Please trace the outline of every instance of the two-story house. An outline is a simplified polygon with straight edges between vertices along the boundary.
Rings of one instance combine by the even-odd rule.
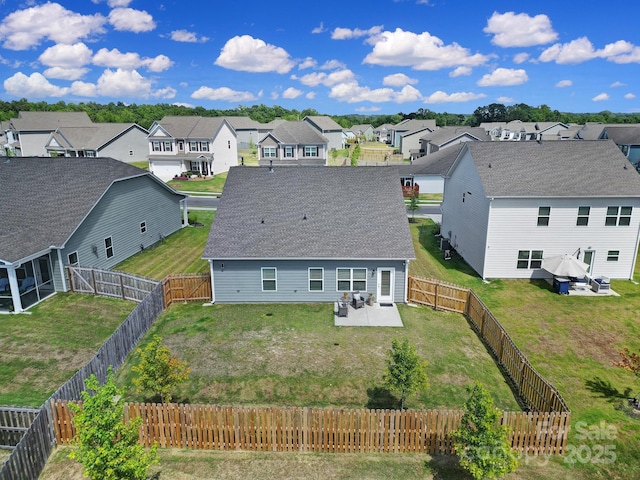
[[[640,234],[640,175],[630,164],[613,141],[596,141],[504,142],[466,142],[446,175],[442,208],[441,234],[482,278],[547,278],[551,275],[541,268],[543,258],[564,254],[575,255],[589,265],[589,274],[617,279],[633,279]]]
[[[322,166],[327,165],[327,150],[328,140],[305,121],[288,121],[280,124],[264,136],[258,144],[258,155],[259,165],[271,165],[290,166],[294,165],[309,166]]]
[[[303,120],[316,130],[316,131],[327,139],[328,143],[327,147],[329,152],[334,149],[338,150],[345,148],[345,141],[343,133],[343,128],[329,116],[306,116]]]
[[[238,149],[236,133],[230,123],[223,117],[177,116],[166,116],[161,120],[153,123],[149,130],[148,141],[148,150],[149,170],[163,180],[167,181],[186,172],[208,176],[226,172],[233,166],[238,165]]]

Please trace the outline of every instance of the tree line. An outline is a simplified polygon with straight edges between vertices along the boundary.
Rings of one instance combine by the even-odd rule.
[[[628,114],[605,111],[597,113],[569,113],[553,110],[547,105],[533,107],[522,103],[507,106],[495,103],[476,108],[472,114],[439,113],[421,108],[414,112],[390,114],[361,114],[333,115],[321,113],[314,109],[292,110],[277,106],[267,106],[263,104],[250,106],[240,106],[230,109],[207,109],[200,106],[192,107],[162,103],[158,104],[126,104],[122,102],[103,104],[92,102],[69,103],[62,101],[56,103],[38,102],[31,102],[24,98],[19,100],[7,101],[0,100],[0,121],[17,118],[20,111],[35,111],[86,112],[94,123],[135,123],[147,129],[155,122],[168,115],[183,116],[245,116],[261,123],[268,123],[275,119],[294,120],[301,120],[306,116],[328,115],[345,129],[357,124],[378,126],[385,124],[394,125],[406,119],[435,120],[437,126],[477,126],[485,122],[507,122],[515,120],[526,122],[556,122],[582,124],[590,122],[609,123],[640,123],[640,112]]]

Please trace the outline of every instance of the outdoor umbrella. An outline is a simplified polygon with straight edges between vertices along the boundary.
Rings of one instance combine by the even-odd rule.
[[[564,277],[584,277],[587,273],[588,265],[572,255],[565,254],[543,258],[541,267],[554,275]]]

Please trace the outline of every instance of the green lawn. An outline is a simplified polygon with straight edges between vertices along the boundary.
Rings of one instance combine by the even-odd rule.
[[[155,279],[160,280],[170,274],[183,273],[205,273],[209,272],[207,261],[201,259],[202,254],[206,243],[214,215],[214,211],[202,210],[194,210],[189,212],[190,223],[199,223],[203,226],[191,226],[185,227],[169,236],[161,242],[150,248],[131,257],[118,265],[115,269]]]
[[[92,358],[97,350],[134,308],[135,303],[104,297],[96,297],[89,295],[59,293],[30,309],[28,314],[4,315],[0,317],[0,405],[32,406],[38,407],[82,366]]]
[[[219,194],[222,192],[227,176],[227,172],[216,175],[210,179],[199,178],[187,180],[171,180],[166,183],[177,191],[181,191],[201,193],[215,193]]]

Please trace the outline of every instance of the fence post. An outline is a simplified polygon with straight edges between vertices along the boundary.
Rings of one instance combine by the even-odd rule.
[[[92,280],[94,292],[94,295],[96,295],[98,294],[96,281],[95,274],[95,270],[93,269],[91,270],[92,274]]]
[[[439,295],[438,296],[439,286],[439,282],[436,282],[435,287],[434,303],[433,307],[436,311],[438,309]]]
[[[119,276],[121,292],[121,296],[123,300],[126,300],[125,290],[124,286],[123,277],[121,274]]]

